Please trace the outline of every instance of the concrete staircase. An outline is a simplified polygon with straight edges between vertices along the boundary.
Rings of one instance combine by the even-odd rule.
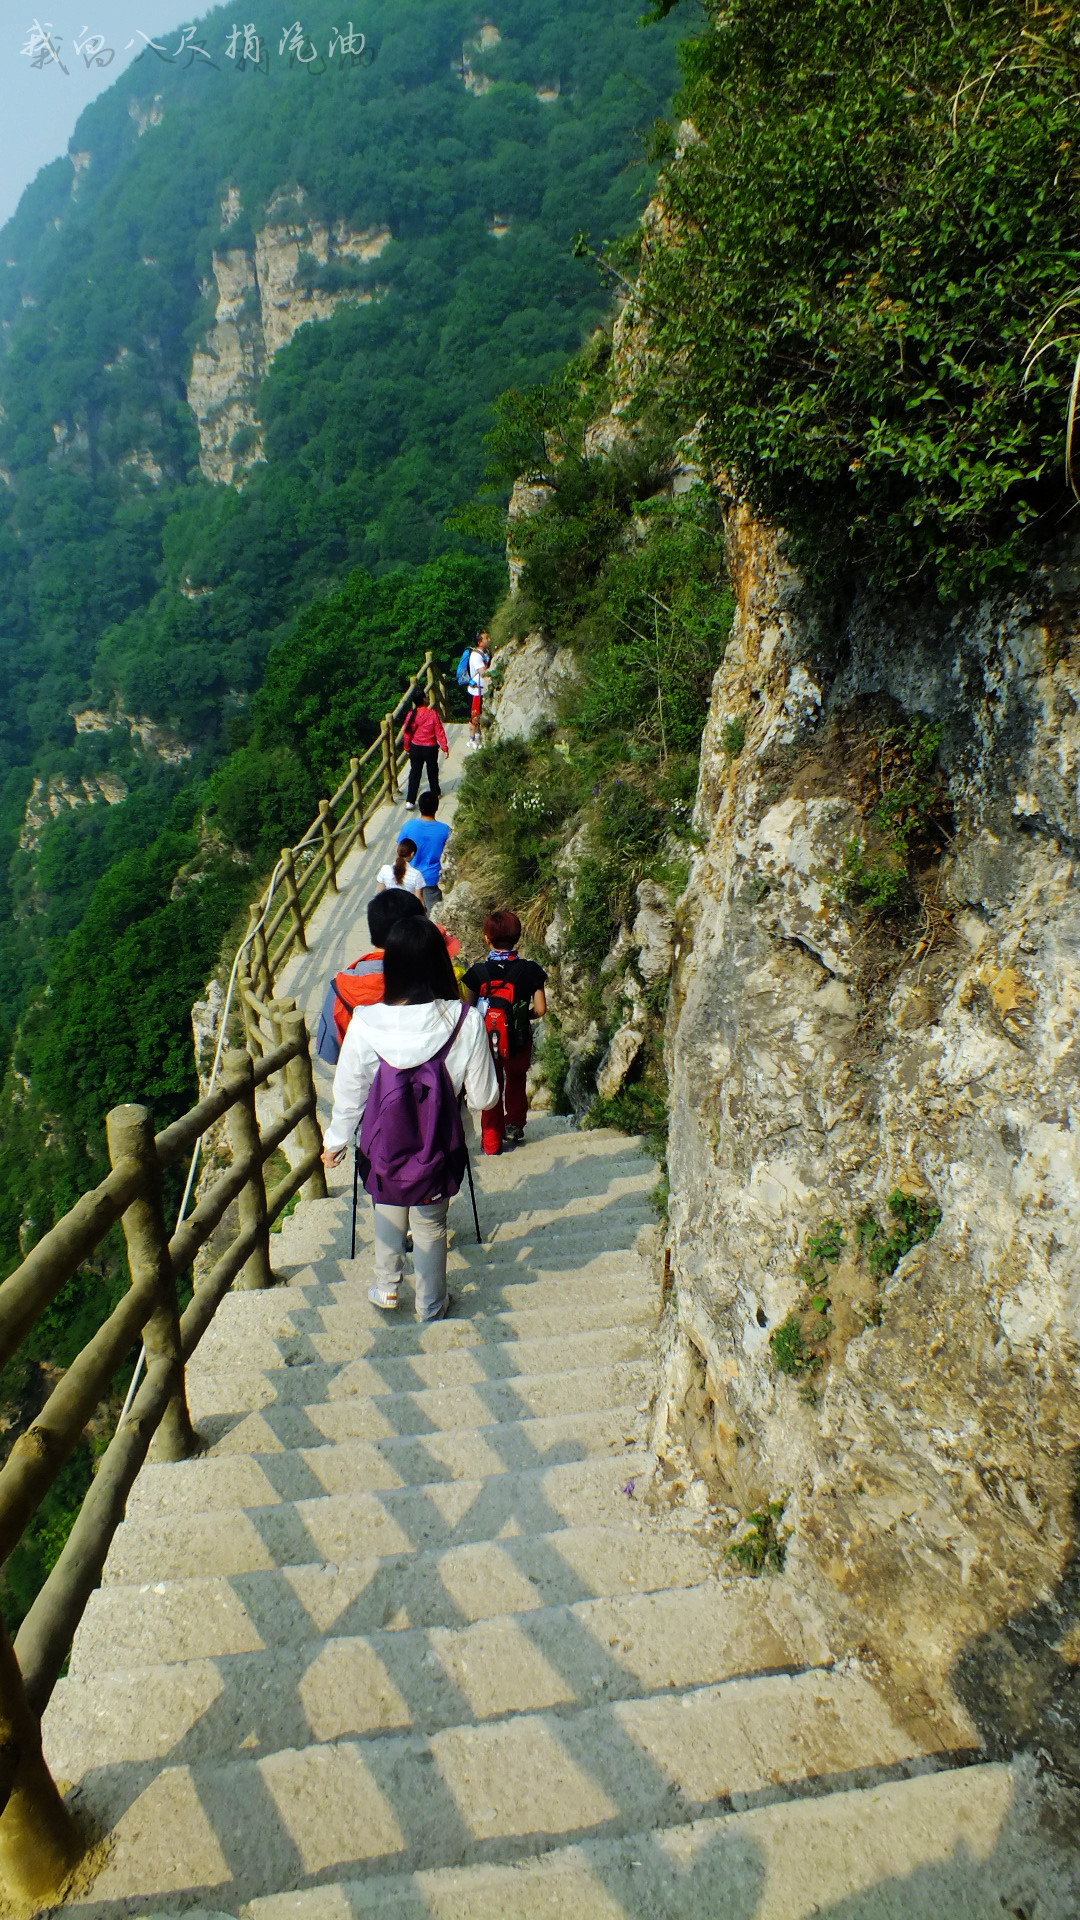
[[[653,1264],[644,1257],[653,1169],[631,1140],[539,1119],[523,1149],[477,1167],[487,1245],[476,1246],[464,1195],[452,1208],[454,1318],[417,1327],[407,1297],[393,1318],[368,1305],[370,1219],[363,1211],[357,1261],[347,1254],[349,1192],[298,1208],[275,1247],[283,1288],[228,1297],[191,1370],[191,1409],[209,1450],[197,1461],[144,1469],[45,1722],[47,1759],[109,1841],[103,1868],[75,1908],[86,1915],[211,1910],[263,1920],[330,1920],[382,1912],[401,1920],[617,1920],[618,1915],[787,1920],[803,1915],[977,1917],[1077,1913],[1076,1886],[1057,1893],[1035,1830],[1040,1808],[1024,1771],[928,1754],[918,1727],[900,1726],[855,1663],[836,1663],[788,1584],[733,1575],[709,1513],[667,1503],[644,1444],[658,1304]]]

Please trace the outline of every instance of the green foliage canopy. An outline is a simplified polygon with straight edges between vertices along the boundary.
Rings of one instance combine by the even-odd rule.
[[[706,0],[708,29],[683,48],[685,110],[698,134],[666,165],[664,193],[673,231],[646,249],[642,286],[658,388],[689,419],[704,415],[709,449],[795,537],[800,556],[820,573],[854,560],[889,588],[934,580],[942,594],[984,588],[1030,564],[1071,512],[1061,472],[1065,405],[1076,346],[1075,305],[1080,258],[1080,156],[1074,124],[1080,65],[1074,9],[1013,0],[995,7],[960,0]],[[1050,350],[1028,362],[1035,339]]]

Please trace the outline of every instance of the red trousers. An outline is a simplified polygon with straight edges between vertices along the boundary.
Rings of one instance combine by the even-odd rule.
[[[526,1077],[532,1058],[532,1040],[531,1035],[526,1047],[516,1055],[506,1060],[496,1059],[496,1067],[500,1084],[500,1098],[499,1103],[482,1114],[482,1150],[488,1154],[497,1153],[502,1147],[506,1123],[523,1128],[526,1124],[528,1107],[527,1102]]]

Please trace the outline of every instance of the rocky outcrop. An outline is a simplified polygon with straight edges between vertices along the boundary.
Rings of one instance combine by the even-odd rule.
[[[513,486],[507,512],[506,554],[511,595],[518,593],[525,562],[515,543],[515,531],[519,523],[540,513],[553,496],[554,490],[548,482],[518,479]]]
[[[127,788],[115,775],[105,774],[89,775],[74,779],[64,775],[52,775],[47,780],[35,775],[25,809],[18,844],[22,851],[36,854],[40,848],[43,833],[50,822],[66,812],[96,804],[117,805],[126,798]]]
[[[479,64],[483,56],[501,43],[502,36],[499,28],[487,21],[479,26],[474,36],[463,43],[460,62],[453,62],[453,68],[469,93],[479,97],[489,92],[495,83]]]
[[[137,473],[145,477],[152,487],[158,487],[163,477],[163,470],[149,449],[131,448],[118,461],[119,472],[133,475]]]
[[[368,304],[376,295],[370,287],[344,285],[331,289],[315,285],[311,274],[336,262],[363,265],[378,258],[392,237],[385,225],[357,229],[342,220],[330,225],[306,215],[303,194],[298,188],[276,198],[267,210],[266,224],[257,232],[254,250],[227,247],[212,254],[216,313],[204,346],[194,352],[186,394],[199,428],[200,464],[208,478],[231,485],[252,463],[262,459],[262,434],[257,411],[257,389],[265,371],[302,325],[329,317],[341,303]],[[239,195],[230,188],[221,202],[222,226],[226,229],[240,215]]]
[[[86,708],[72,711],[72,719],[76,733],[98,733],[124,729],[148,752],[152,753],[165,764],[174,766],[182,764],[191,758],[193,750],[174,733],[144,716],[128,714],[121,703],[107,709]]]
[[[492,690],[488,704],[497,737],[527,740],[537,726],[550,724],[557,711],[560,693],[573,682],[577,670],[571,648],[555,646],[539,631],[533,631],[521,638],[508,641],[496,654],[492,674]]]
[[[148,104],[135,97],[129,98],[128,109],[129,115],[135,124],[138,136],[142,137],[150,127],[161,124],[163,116],[163,95],[154,95]]]
[[[1080,1764],[1076,1719],[1060,1708],[1071,1684],[1065,1575],[1074,1536],[1075,1450],[1080,1440],[1080,1107],[1075,1036],[1080,996],[1080,627],[1080,573],[1072,563],[1039,574],[1026,594],[956,614],[858,597],[840,618],[811,603],[771,532],[733,502],[727,531],[739,611],[703,741],[696,824],[704,838],[682,906],[668,1035],[671,1117],[670,1269],[676,1310],[662,1432],[706,1462],[718,1496],[745,1510],[767,1498],[786,1499],[789,1568],[916,1698],[940,1697],[949,1680],[1003,1739],[1036,1737]],[[874,845],[875,754],[918,714],[936,725],[953,818],[949,834],[919,870],[917,911],[891,920],[844,899],[843,867]],[[905,1241],[884,1242],[902,1219],[920,1225]]]

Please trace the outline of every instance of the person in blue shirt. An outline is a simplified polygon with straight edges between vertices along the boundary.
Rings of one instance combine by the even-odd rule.
[[[420,820],[404,829],[399,839],[408,838],[416,847],[413,863],[423,876],[424,883],[423,896],[425,905],[430,912],[442,898],[440,875],[442,855],[450,833],[449,827],[435,819],[440,797],[428,790],[420,797],[419,806]]]

